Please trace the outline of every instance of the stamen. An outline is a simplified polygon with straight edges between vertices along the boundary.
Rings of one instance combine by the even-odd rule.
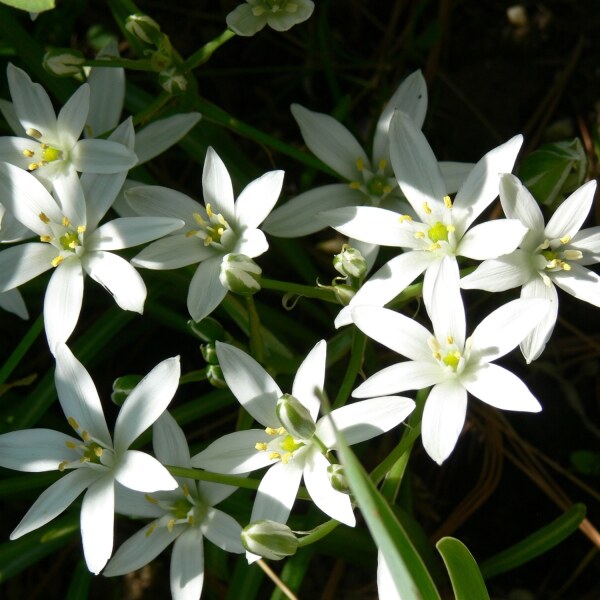
[[[284,454],[283,455],[281,458],[282,463],[287,464],[291,457],[292,458],[294,453],[288,452]]]
[[[70,222],[68,218],[64,216],[63,216],[62,220],[62,224],[64,227],[68,227],[70,226]]]
[[[157,500],[148,494],[145,494],[144,496],[146,500],[152,504],[158,504],[158,500]]]
[[[31,137],[38,139],[38,140],[42,138],[42,133],[40,132],[36,129],[32,128],[29,128],[26,130],[26,134]]]
[[[66,441],[65,444],[69,449],[76,449],[78,445],[71,441]]]
[[[175,519],[170,519],[167,523],[167,528],[169,532],[172,532],[174,526],[176,522]]]
[[[349,188],[352,189],[357,190],[361,189],[362,186],[360,182],[356,181],[354,181],[349,183]]]
[[[411,216],[409,215],[400,215],[399,220],[401,223],[406,222],[412,222],[413,220]]]
[[[85,233],[86,229],[86,227],[85,225],[81,225],[77,227],[77,233],[80,234]]]
[[[385,185],[383,189],[384,194],[387,194],[391,192],[392,191],[392,187],[388,185]]]
[[[77,431],[80,427],[78,423],[74,417],[70,416],[68,419],[68,422],[71,427]]]
[[[94,454],[99,458],[102,456],[103,452],[104,449],[102,447],[98,446],[94,448]]]
[[[579,260],[583,258],[583,254],[581,251],[577,250],[565,250],[563,253],[564,258],[568,260],[573,261]]]
[[[275,435],[277,434],[277,430],[273,428],[269,427],[267,427],[266,429],[265,427],[265,432],[269,435]]]
[[[263,442],[259,442],[255,444],[255,449],[259,451],[266,451],[268,446],[268,444]]]
[[[193,527],[195,523],[195,522],[193,514],[189,514],[187,518],[188,524]]]
[[[86,430],[82,431],[81,436],[84,442],[88,442],[91,438],[90,434]]]
[[[209,203],[207,203],[206,206],[206,211],[209,218],[212,218],[213,214],[214,214],[211,208],[211,204]]]
[[[183,492],[186,497],[190,496],[189,488],[187,484],[185,483],[184,482],[183,488]]]
[[[378,166],[381,171],[384,171],[387,165],[387,160],[383,158],[379,161]]]
[[[356,165],[359,172],[362,172],[364,169],[364,162],[363,158],[358,157],[356,161]]]
[[[197,224],[203,226],[201,225],[205,225],[206,221],[203,218],[199,213],[193,213],[193,215],[192,215]]]
[[[452,207],[452,201],[450,197],[451,196],[444,196],[443,201],[446,208],[451,209]]]
[[[566,235],[558,239],[561,243],[562,244],[566,244],[570,242],[572,236]]]
[[[187,232],[186,231],[185,236],[186,238],[190,238],[196,236],[198,232],[197,230],[191,230]]]
[[[33,157],[35,153],[33,151],[26,149],[22,151],[23,156],[29,158]]]
[[[562,270],[566,271],[570,271],[572,268],[570,264],[566,262],[561,262],[561,266]]]
[[[269,459],[272,460],[277,460],[281,458],[281,454],[277,452],[271,452],[269,455]]]
[[[145,534],[146,537],[148,537],[153,533],[156,528],[156,524],[154,523],[152,523],[148,528]]]
[[[418,231],[414,233],[414,237],[418,239],[421,239],[425,237],[425,233],[421,231]]]
[[[43,242],[47,243],[51,242],[52,238],[50,235],[44,235],[40,236],[40,241]]]
[[[66,467],[69,463],[69,461],[63,461],[59,463],[58,468],[59,471],[62,472],[64,471]]]
[[[432,212],[432,211],[428,203],[429,202],[424,202],[423,205],[423,209],[426,214],[431,214]]]
[[[36,163],[30,163],[27,168],[29,172],[30,171],[33,171],[37,169],[41,166],[41,162],[40,164]]]
[[[450,344],[454,344],[454,340],[453,336],[449,335],[451,336],[447,336],[447,343]]]

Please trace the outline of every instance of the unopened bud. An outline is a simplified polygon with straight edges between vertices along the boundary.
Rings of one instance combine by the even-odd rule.
[[[338,464],[332,464],[327,467],[327,474],[330,482],[333,488],[339,492],[349,494],[350,492],[349,486],[346,478],[343,466]]]
[[[186,77],[180,72],[175,69],[175,67],[172,67],[159,74],[159,83],[163,89],[170,94],[175,95],[185,92],[188,84]]]
[[[125,29],[133,36],[146,43],[158,46],[160,42],[161,30],[159,24],[149,16],[141,14],[135,14],[128,17],[125,24]]]
[[[287,525],[273,521],[267,520],[262,520],[251,523],[242,530],[241,537],[242,544],[246,550],[250,552],[271,560],[280,560],[288,556],[292,556],[296,553],[298,546],[298,540],[292,531]]]
[[[121,406],[126,399],[143,377],[140,375],[125,375],[114,380],[112,388],[111,399],[116,405]]]
[[[241,254],[230,253],[224,256],[221,265],[220,280],[224,288],[232,292],[244,296],[248,296],[257,293],[261,288],[260,282],[261,278],[262,270],[252,259],[245,255]]]
[[[206,371],[207,379],[212,386],[218,389],[225,389],[228,387],[223,375],[222,371],[220,366],[211,364],[207,367]]]
[[[195,335],[205,342],[214,342],[218,340],[225,340],[226,334],[224,327],[215,319],[211,317],[207,317],[198,322],[191,320],[187,321],[188,326],[194,335]]]
[[[283,394],[279,399],[276,406],[276,413],[281,424],[292,437],[303,440],[310,440],[313,436],[316,429],[316,425],[314,420],[305,406],[296,398],[289,394]]]
[[[347,306],[357,291],[349,285],[345,284],[337,284],[332,286],[338,302],[344,306]]]
[[[153,70],[160,73],[169,69],[173,61],[173,54],[171,42],[167,35],[161,34],[159,42],[155,51],[150,54],[150,63]]]
[[[45,53],[43,60],[43,66],[46,71],[53,75],[60,77],[69,77],[83,73],[82,66],[85,62],[85,58],[81,52],[66,48],[54,48]]]
[[[367,263],[359,250],[346,245],[344,245],[341,252],[334,256],[333,263],[334,268],[343,276],[349,276],[358,279],[362,279],[367,271]]]
[[[218,358],[216,352],[216,348],[214,342],[209,342],[209,343],[201,345],[200,348],[203,357],[206,362],[212,365],[218,365]]]

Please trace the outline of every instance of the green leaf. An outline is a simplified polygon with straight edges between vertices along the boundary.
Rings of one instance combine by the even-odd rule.
[[[576,530],[584,519],[586,512],[586,507],[582,504],[575,504],[569,510],[546,526],[519,542],[483,562],[480,567],[484,578],[488,579],[497,575],[514,569],[545,553],[563,540]]]
[[[0,0],[0,2],[15,8],[31,12],[43,12],[55,8],[55,0]]]
[[[489,596],[480,570],[474,558],[466,546],[460,540],[450,537],[444,537],[437,542],[436,547],[442,556],[450,577],[456,600],[489,600]]]
[[[92,579],[92,575],[87,568],[85,563],[82,559],[74,570],[65,600],[86,600],[88,597],[90,587]]]

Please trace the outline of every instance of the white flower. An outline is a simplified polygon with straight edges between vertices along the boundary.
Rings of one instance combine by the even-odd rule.
[[[88,274],[107,289],[121,308],[141,313],[146,295],[146,288],[139,274],[127,261],[108,251],[131,247],[157,238],[181,227],[183,223],[177,219],[144,217],[120,218],[98,227],[98,222],[110,206],[111,198],[101,198],[103,203],[86,203],[82,186],[86,181],[90,186],[89,195],[95,198],[105,189],[100,185],[94,186],[94,179],[69,179],[71,186],[62,188],[58,203],[38,180],[30,174],[10,164],[2,163],[0,167],[0,195],[7,207],[20,222],[39,236],[40,242],[24,243],[0,252],[0,292],[13,289],[53,267],[55,271],[49,281],[44,303],[44,315],[46,334],[52,352],[57,343],[66,341],[76,326],[82,304],[84,273]]]
[[[105,576],[121,575],[138,569],[147,564],[162,552],[170,543],[174,542],[170,570],[171,593],[174,600],[196,600],[200,598],[204,576],[204,537],[225,551],[236,553],[244,553],[240,538],[242,529],[232,517],[213,507],[236,491],[236,487],[204,482],[197,482],[191,479],[176,477],[179,485],[175,490],[142,495],[122,488],[117,488],[116,501],[116,512],[139,517],[150,517],[154,519],[121,545],[112,558],[103,572]],[[153,442],[155,454],[160,463],[190,468],[190,456],[184,433],[170,414],[166,411],[154,424]]]
[[[136,154],[122,144],[113,141],[100,139],[79,139],[87,120],[90,100],[90,89],[88,84],[81,85],[56,116],[49,97],[39,84],[34,84],[26,73],[10,63],[7,68],[7,76],[13,104],[2,103],[3,110],[13,113],[9,121],[19,137],[0,137],[0,161],[5,161],[35,173],[49,187],[60,188],[62,192],[72,184],[69,180],[77,176],[76,171],[105,174],[116,173],[135,166],[137,159]]]
[[[330,416],[349,444],[355,444],[387,431],[401,422],[414,409],[414,401],[401,397],[385,397],[351,404],[333,411],[314,423],[319,411],[325,375],[326,343],[320,340],[311,351],[298,369],[292,389],[292,396],[308,413],[308,417],[314,424],[307,430],[316,432],[310,437],[295,437],[285,428],[276,411],[278,401],[283,395],[276,383],[256,361],[242,351],[232,346],[217,342],[217,352],[224,377],[233,393],[243,406],[265,429],[251,429],[226,435],[192,458],[193,466],[224,473],[245,473],[270,465],[259,486],[250,521],[269,520],[286,523],[302,478],[312,499],[318,507],[331,517],[351,526],[356,524],[349,496],[333,488],[327,469],[332,465],[323,453],[334,446],[336,439]],[[301,428],[292,413],[287,413],[285,421],[295,421],[297,436]]]
[[[252,36],[267,25],[277,31],[287,31],[296,24],[306,21],[311,15],[314,9],[314,3],[310,0],[246,0],[245,4],[240,5],[226,16],[227,26],[239,36]]]
[[[539,299],[515,300],[494,311],[482,321],[469,338],[465,339],[466,326],[464,308],[460,294],[456,262],[445,259],[434,283],[432,302],[425,305],[433,326],[433,334],[415,321],[403,315],[384,308],[369,306],[360,306],[352,310],[353,322],[367,335],[410,360],[386,368],[370,377],[353,392],[353,396],[362,398],[433,386],[426,401],[422,422],[422,437],[425,450],[440,465],[453,450],[465,421],[468,392],[489,405],[506,410],[537,412],[542,408],[522,381],[508,370],[491,362],[512,350],[539,321],[547,307],[547,301]]]
[[[558,308],[558,298],[555,285],[577,298],[600,308],[600,277],[584,266],[600,262],[600,226],[579,231],[592,205],[597,182],[590,181],[571,194],[559,207],[546,226],[540,208],[530,193],[516,177],[507,174],[502,176],[500,186],[500,198],[505,213],[508,217],[520,220],[528,231],[516,251],[494,260],[486,260],[472,273],[461,280],[461,286],[466,289],[481,289],[498,292],[522,285],[521,298],[545,298],[551,302],[551,306],[545,317],[521,343],[521,350],[528,363],[539,357],[551,335],[557,318]]]
[[[143,492],[175,489],[178,483],[157,460],[146,453],[129,449],[130,444],[163,413],[177,389],[180,372],[179,357],[174,357],[161,362],[135,387],[122,406],[115,425],[113,442],[104,417],[101,402],[90,375],[65,345],[61,343],[56,352],[57,365],[55,379],[60,404],[69,424],[77,432],[78,438],[49,429],[34,429],[11,432],[0,436],[0,466],[30,473],[55,470],[70,471],[40,495],[11,535],[11,539],[15,539],[46,524],[60,514],[86,489],[81,508],[81,529],[84,555],[89,570],[97,574],[104,566],[111,555],[113,542],[114,500],[115,480],[126,487]]]
[[[437,161],[424,135],[408,115],[398,112],[392,119],[390,130],[391,161],[400,187],[420,220],[376,207],[361,207],[341,209],[327,213],[331,225],[341,233],[363,241],[382,245],[406,248],[406,252],[390,260],[366,282],[336,320],[336,326],[349,324],[351,307],[362,305],[383,306],[406,288],[417,277],[425,271],[423,294],[428,300],[441,261],[446,255],[455,261],[457,255],[479,260],[493,258],[511,252],[523,238],[527,229],[516,219],[500,219],[469,227],[497,196],[500,173],[511,171],[522,142],[522,136],[517,136],[486,154],[473,168],[452,201]]]
[[[17,315],[23,319],[28,319],[29,315],[25,304],[21,294],[16,288],[5,292],[0,292],[0,308]]]
[[[266,237],[258,227],[275,204],[282,187],[283,171],[269,172],[248,184],[234,203],[231,179],[224,164],[213,149],[209,147],[205,161],[202,180],[206,207],[181,193],[158,186],[146,186],[130,188],[126,193],[129,204],[139,214],[175,217],[184,221],[185,225],[181,231],[149,245],[132,260],[133,265],[151,269],[171,269],[200,263],[190,283],[187,301],[188,310],[195,321],[200,321],[211,313],[225,297],[227,290],[220,282],[221,262],[228,253],[243,254],[251,258],[261,255],[269,248]]]

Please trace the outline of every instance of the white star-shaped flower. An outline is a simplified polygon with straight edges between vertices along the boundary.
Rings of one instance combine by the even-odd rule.
[[[174,190],[157,186],[143,186],[127,189],[126,196],[129,203],[137,214],[173,217],[184,221],[185,225],[181,231],[151,244],[131,261],[136,266],[152,269],[172,269],[200,263],[190,283],[187,301],[188,310],[194,320],[199,321],[209,315],[220,303],[228,291],[220,282],[221,265],[224,257],[229,253],[242,254],[254,259],[268,250],[268,243],[263,232],[258,228],[277,201],[283,182],[283,171],[272,171],[249,183],[234,203],[232,183],[226,167],[213,149],[209,148],[206,156],[202,178],[205,206]]]
[[[551,304],[545,317],[521,343],[521,350],[528,363],[539,357],[552,333],[558,315],[558,298],[555,285],[577,298],[600,308],[600,277],[585,266],[600,262],[600,226],[579,231],[592,206],[596,185],[596,181],[590,181],[571,194],[558,208],[546,225],[537,201],[515,176],[506,174],[501,177],[500,198],[505,214],[510,218],[520,220],[528,230],[517,250],[505,256],[485,261],[472,273],[461,280],[461,286],[465,289],[483,289],[487,291],[498,292],[522,285],[521,298],[546,298]]]
[[[267,25],[273,29],[280,32],[289,30],[292,26],[305,21],[312,15],[315,3],[310,0],[246,0],[246,3],[240,5],[226,16],[227,26],[239,36],[251,36],[261,30]]]
[[[102,405],[92,379],[81,363],[76,359],[66,345],[60,344],[56,351],[57,366],[55,380],[60,403],[69,424],[80,437],[76,437],[48,429],[34,429],[11,432],[0,436],[0,466],[30,473],[56,470],[69,472],[40,495],[11,535],[11,539],[15,539],[46,524],[60,514],[86,489],[81,508],[81,529],[84,555],[89,570],[97,574],[104,566],[112,553],[114,512],[115,480],[126,487],[143,492],[175,489],[178,483],[157,460],[146,453],[128,449],[133,441],[157,420],[165,410],[177,388],[180,374],[179,357],[174,357],[161,362],[135,387],[122,406],[115,425],[113,442],[103,414]]]

